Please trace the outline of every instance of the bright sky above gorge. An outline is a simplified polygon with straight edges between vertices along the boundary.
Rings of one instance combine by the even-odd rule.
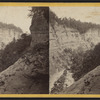
[[[83,22],[90,22],[98,24],[100,24],[100,7],[50,7],[52,11],[54,11],[57,16],[61,18],[65,17],[69,18],[69,17],[73,18],[77,20],[79,20]]]
[[[69,17],[73,18],[77,20],[79,20],[83,22],[91,22],[95,23],[100,24],[100,7],[50,7],[51,10],[55,12],[58,17],[63,17],[61,18],[65,17],[69,18]],[[28,17],[30,7],[22,7],[6,6],[0,6],[0,22],[6,23],[9,24],[13,24],[18,27],[20,27],[25,33],[26,31],[30,32],[29,29],[29,28],[31,24],[31,18]]]
[[[29,28],[31,24],[31,18],[28,17],[30,7],[20,7],[6,6],[1,6],[0,9],[0,22],[6,23],[9,24],[13,24],[18,27],[19,27],[24,31],[22,32],[26,32],[26,30],[29,34],[29,31],[30,33]]]

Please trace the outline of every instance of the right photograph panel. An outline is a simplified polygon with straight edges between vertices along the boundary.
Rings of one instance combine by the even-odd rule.
[[[49,68],[50,74],[50,84],[49,88],[50,94],[100,94],[100,47],[100,7],[50,7],[49,16],[49,22],[50,20],[49,27],[49,39],[50,37],[49,44],[49,60],[50,64]]]

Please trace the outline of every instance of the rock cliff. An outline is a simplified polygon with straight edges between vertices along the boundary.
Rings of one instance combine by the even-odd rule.
[[[48,27],[49,27],[47,22],[44,16],[32,16],[33,18],[36,22],[32,21],[30,29],[31,34],[32,38],[31,44],[30,44],[28,48],[24,50],[24,51],[21,55],[21,56],[14,64],[10,66],[6,69],[0,73],[0,93],[3,94],[45,94],[49,93],[49,42],[48,44],[49,37],[48,39],[49,34]],[[47,28],[45,30],[44,26],[45,24]],[[49,9],[47,6],[46,9]],[[40,22],[42,21],[43,23]],[[25,40],[24,42],[26,42]],[[39,29],[41,30],[38,30]]]
[[[13,25],[14,24],[9,24],[1,23],[0,21],[0,49],[2,49],[8,44],[12,41],[13,41],[13,39],[17,40],[17,39],[21,38],[21,36],[23,33],[23,31],[19,28]]]
[[[62,20],[60,24],[59,22],[59,18],[58,21],[55,20],[51,22],[54,22],[53,24],[51,23],[50,23],[49,27],[49,31],[50,37],[49,35],[50,41],[49,39],[50,45],[50,52],[49,56],[50,62],[50,87],[49,89],[51,94],[56,93],[61,93],[63,94],[63,92],[61,92],[62,91],[66,88],[71,87],[75,82],[76,81],[73,76],[72,66],[77,63],[80,68],[81,68],[82,63],[80,62],[83,62],[84,55],[87,51],[92,50],[93,50],[98,43],[100,43],[100,29],[98,28],[90,28],[84,33],[80,33],[80,31],[76,28],[69,27],[63,24],[62,25]],[[73,57],[76,55],[76,57],[80,57],[78,59]],[[77,59],[77,61],[75,64],[75,60],[73,59]],[[79,70],[77,68],[77,66],[75,70]],[[53,20],[52,18],[51,16],[51,20]],[[66,92],[65,92],[67,94],[67,90]],[[70,92],[73,93],[75,92]],[[86,74],[85,72],[84,74]]]
[[[32,33],[32,38],[31,47],[34,47],[35,44],[41,43],[45,43],[46,41],[50,41],[48,40],[49,38],[49,24],[47,20],[49,20],[49,17],[45,18],[45,17],[42,13],[41,16],[35,15],[35,13],[33,19],[32,17],[32,22],[30,27],[31,35]],[[50,8],[46,7],[47,11],[46,10],[46,15],[49,15],[49,9]]]

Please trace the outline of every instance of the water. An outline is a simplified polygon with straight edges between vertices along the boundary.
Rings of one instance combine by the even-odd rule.
[[[51,90],[54,86],[55,81],[57,81],[63,73],[64,71],[64,69],[60,71],[58,71],[53,75],[52,76],[51,78],[50,76],[50,84],[49,91],[51,91]]]
[[[74,78],[71,76],[74,74],[69,71],[71,70],[67,70],[67,74],[65,78],[64,87],[68,87],[72,85],[74,82]]]

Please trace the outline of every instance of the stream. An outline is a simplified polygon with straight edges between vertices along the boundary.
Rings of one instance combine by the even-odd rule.
[[[63,73],[64,71],[64,69],[60,71],[58,71],[53,75],[52,76],[51,78],[50,76],[50,82],[49,91],[51,91],[51,90],[54,86],[54,84],[59,78]]]
[[[57,93],[57,91],[60,91],[67,87],[71,86],[74,82],[74,78],[72,77],[73,73],[70,72],[72,71],[65,69],[62,70],[58,72],[57,72],[53,75],[52,76],[50,79],[50,86],[49,90],[50,92],[55,93]],[[55,85],[54,86],[54,84],[55,84]],[[52,91],[53,91],[54,92],[52,92]]]

